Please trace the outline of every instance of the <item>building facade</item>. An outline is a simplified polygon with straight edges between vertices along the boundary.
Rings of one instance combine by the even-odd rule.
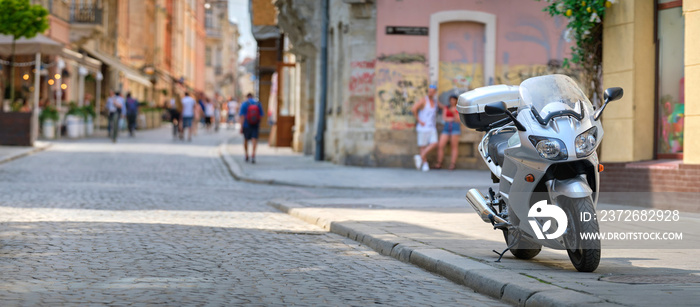
[[[697,204],[700,189],[695,182],[700,175],[700,101],[700,91],[691,85],[700,80],[700,45],[694,38],[693,33],[700,33],[700,2],[687,0],[681,1],[660,0],[656,1],[622,1],[610,8],[604,21],[603,54],[603,79],[604,87],[620,86],[625,90],[624,98],[607,106],[602,122],[606,133],[602,144],[601,161],[606,162],[606,174],[602,178],[605,187],[611,192],[670,192],[674,195],[686,195],[684,202]],[[655,207],[676,203],[665,196],[661,199],[647,198]]]
[[[320,68],[321,48],[320,34],[314,34],[321,25],[322,13],[315,1],[278,1],[280,29],[292,39],[292,52],[301,55],[302,79],[312,81],[301,85],[301,113],[314,112],[299,120],[303,125],[295,127],[296,150],[308,153],[319,139],[317,127],[322,115],[326,124],[322,131],[324,158],[335,163],[368,166],[412,167],[412,155],[417,152],[414,117],[410,110],[414,103],[425,97],[429,84],[437,85],[440,103],[447,104],[450,97],[480,86],[496,84],[517,84],[529,77],[560,72],[577,78],[576,70],[561,68],[562,60],[569,55],[571,44],[564,39],[566,24],[564,18],[553,18],[542,11],[547,3],[503,1],[467,1],[449,0],[434,2],[415,0],[392,1],[328,0],[328,66]],[[464,129],[459,144],[458,168],[483,168],[477,153],[477,145],[483,134]],[[317,95],[326,86],[326,110],[319,110],[321,98]],[[327,69],[327,80],[320,80],[320,69]]]
[[[238,73],[237,69],[238,55],[238,41],[239,35],[237,25],[229,21],[228,8],[227,2],[208,4],[205,8],[205,28],[206,34],[205,57],[205,75],[206,73],[205,94],[209,97],[214,97],[216,96],[224,98],[234,97],[239,100],[241,95],[238,86]]]

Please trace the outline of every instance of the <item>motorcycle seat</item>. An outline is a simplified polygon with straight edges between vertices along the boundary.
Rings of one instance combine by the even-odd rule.
[[[507,147],[508,149],[508,140],[514,135],[515,131],[507,130],[495,134],[490,137],[488,141],[488,153],[492,161],[497,165],[502,166],[504,162],[504,152]]]

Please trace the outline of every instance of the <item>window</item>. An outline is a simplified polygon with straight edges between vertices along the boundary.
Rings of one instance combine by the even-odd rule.
[[[205,28],[210,29],[210,28],[214,28],[213,17],[213,10],[211,9],[207,9],[205,15]]]
[[[685,21],[682,12],[682,1],[659,0],[657,7],[657,29],[658,59],[657,76],[658,91],[656,111],[657,118],[656,157],[662,159],[681,159],[683,151],[684,109],[684,37]]]
[[[205,50],[205,65],[207,66],[211,66],[212,64],[212,52],[210,47],[206,47]]]

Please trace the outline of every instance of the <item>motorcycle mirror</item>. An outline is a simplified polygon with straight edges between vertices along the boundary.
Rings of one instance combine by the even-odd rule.
[[[618,87],[613,87],[605,90],[604,95],[604,103],[594,114],[594,120],[598,120],[602,114],[603,111],[609,102],[613,101],[618,100],[623,96],[624,92],[622,88]]]
[[[618,87],[613,87],[605,90],[604,95],[604,100],[606,103],[612,101],[618,100],[623,97],[624,92],[622,88]]]
[[[484,107],[484,112],[488,115],[493,116],[498,115],[502,115],[506,114],[507,110],[507,105],[502,101],[498,102],[496,102],[488,104]]]

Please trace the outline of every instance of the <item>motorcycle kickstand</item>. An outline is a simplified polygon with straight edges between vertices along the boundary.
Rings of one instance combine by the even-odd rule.
[[[499,255],[499,258],[494,262],[501,262],[501,260],[505,253],[508,251],[518,243],[520,239],[520,233],[518,230],[517,233],[514,237],[513,243],[512,241],[503,252],[499,252],[495,250],[491,250],[495,253]]]

